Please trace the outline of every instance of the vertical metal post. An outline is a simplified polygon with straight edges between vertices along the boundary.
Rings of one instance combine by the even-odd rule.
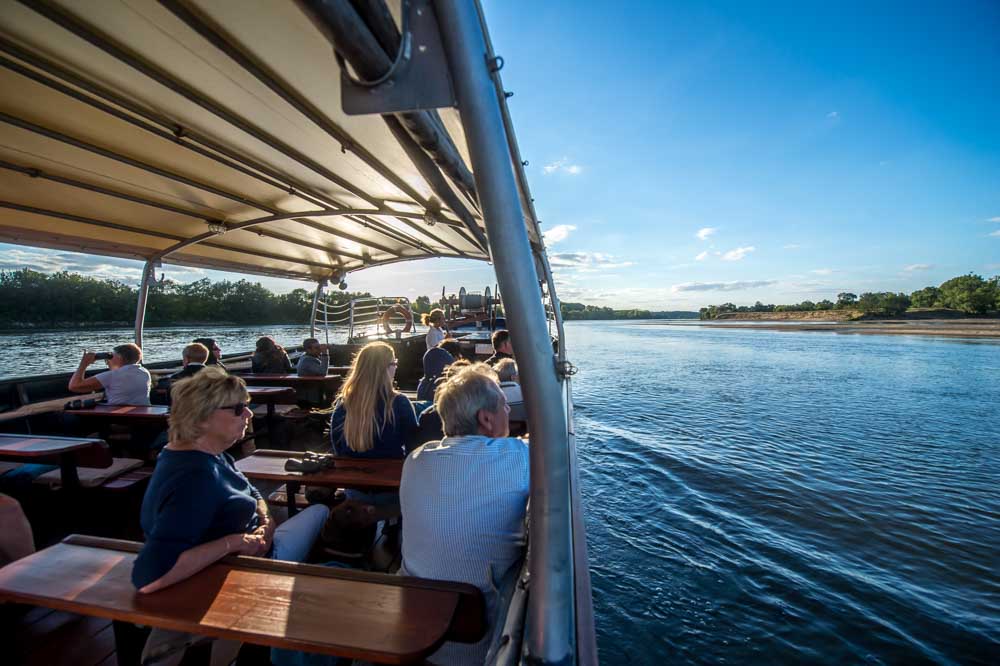
[[[317,310],[320,298],[325,282],[322,280],[317,282],[317,285],[314,293],[312,305],[310,328],[310,337],[316,338],[316,330]]]
[[[504,301],[531,428],[531,480],[530,563],[531,575],[527,637],[529,662],[563,664],[575,662],[575,619],[569,453],[566,418],[536,267],[525,226],[521,201],[511,162],[511,153],[493,80],[494,62],[487,62],[488,50],[475,0],[436,0],[434,4],[459,106],[489,240],[491,254]]]
[[[134,335],[135,339],[135,344],[142,348],[142,342],[143,330],[150,280],[153,276],[156,264],[155,260],[150,259],[145,262],[139,290],[135,319],[134,323],[135,329]]]

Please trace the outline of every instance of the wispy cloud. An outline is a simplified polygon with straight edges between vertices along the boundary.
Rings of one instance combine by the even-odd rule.
[[[840,115],[839,111],[834,110],[834,111],[829,112],[826,116],[828,119],[835,120],[839,119]]]
[[[1000,216],[996,217],[993,217],[988,219],[989,223],[990,222],[1000,223]]]
[[[717,233],[718,229],[711,227],[706,227],[701,229],[696,233],[696,237],[701,240],[707,240],[711,236]]]
[[[66,272],[79,273],[101,279],[113,279],[132,284],[138,284],[142,275],[142,264],[137,260],[31,248],[10,248],[0,251],[0,270],[18,270],[26,268],[46,273]],[[169,265],[157,270],[158,277],[164,270],[169,278],[181,282],[197,279],[204,276],[204,270],[198,268],[174,265]]]
[[[748,254],[755,251],[755,246],[748,246],[746,247],[740,247],[726,252],[722,255],[722,259],[726,261],[738,261],[743,259]]]
[[[691,282],[678,284],[671,287],[671,291],[675,293],[686,292],[721,291],[736,291],[771,286],[777,284],[778,280],[758,280],[756,281],[707,282]]]
[[[791,250],[800,249],[802,245],[798,244],[792,243],[791,244],[787,244],[783,246],[783,249],[787,250]]]
[[[993,237],[1000,237],[1000,230],[996,230],[996,231],[990,233],[988,236]]]
[[[695,260],[698,261],[704,261],[708,256],[708,251],[704,251],[695,256]]]
[[[568,253],[555,253],[550,256],[550,263],[555,268],[563,268],[577,270],[584,272],[627,267],[635,264],[630,261],[623,261],[612,255],[596,252],[572,252]]]
[[[572,163],[568,157],[563,157],[542,167],[543,174],[548,175],[558,172],[565,173],[572,175],[577,175],[582,172],[583,167],[577,164]]]
[[[906,272],[920,272],[929,270],[935,267],[934,265],[928,264],[921,264],[911,264],[904,267],[903,270]]]
[[[815,269],[810,271],[810,273],[821,275],[830,275],[834,272],[833,269],[825,268],[821,269]]]
[[[543,239],[546,245],[551,245],[565,240],[571,232],[577,229],[576,225],[561,224],[553,227],[543,233]]]

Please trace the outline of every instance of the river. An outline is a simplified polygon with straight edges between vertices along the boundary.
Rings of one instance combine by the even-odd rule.
[[[604,664],[721,663],[988,663],[1000,653],[1000,492],[1000,343],[923,337],[779,332],[631,321],[567,323],[570,357],[580,370],[574,379],[576,420],[601,659]],[[8,376],[72,370],[83,348],[107,349],[131,337],[129,329],[6,335]],[[284,344],[298,344],[308,327],[148,329],[145,348],[149,361],[174,359],[182,345],[197,335],[214,335],[226,352],[249,350],[259,334],[268,333]]]

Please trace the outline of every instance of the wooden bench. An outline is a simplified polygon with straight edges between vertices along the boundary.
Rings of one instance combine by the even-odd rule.
[[[23,603],[165,629],[268,646],[393,664],[416,663],[434,652],[444,641],[476,642],[486,633],[485,608],[481,592],[472,585],[237,556],[226,557],[190,578],[149,596],[137,593],[129,578],[140,543],[74,535],[55,545],[0,569],[0,601]]]

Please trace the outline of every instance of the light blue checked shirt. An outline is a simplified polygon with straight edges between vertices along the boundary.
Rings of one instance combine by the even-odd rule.
[[[497,590],[505,573],[521,559],[526,541],[524,522],[530,482],[528,445],[518,438],[490,438],[482,436],[461,436],[428,443],[413,451],[405,461],[400,484],[400,502],[402,513],[402,564],[399,573],[418,577],[469,583],[478,587],[484,594],[490,626],[495,622]],[[483,663],[490,639],[489,633],[475,646],[448,642],[429,659],[434,663]]]

